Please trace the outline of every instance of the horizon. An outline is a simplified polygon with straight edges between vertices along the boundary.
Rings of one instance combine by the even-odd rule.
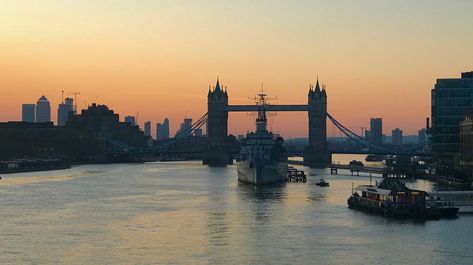
[[[283,1],[233,2],[140,1],[132,3],[125,1],[60,1],[1,1],[0,6],[0,47],[4,52],[0,67],[5,76],[0,81],[0,88],[9,93],[4,93],[4,102],[0,108],[0,121],[21,120],[21,103],[34,103],[43,94],[51,101],[52,120],[56,123],[57,107],[61,98],[61,90],[65,90],[65,97],[79,91],[78,112],[93,102],[106,105],[120,115],[120,121],[126,116],[139,114],[139,125],[151,120],[153,128],[167,116],[171,121],[171,131],[175,132],[185,116],[196,120],[206,112],[206,96],[209,85],[214,86],[217,75],[228,90],[230,104],[248,104],[262,82],[270,95],[278,97],[277,104],[306,104],[309,84],[314,84],[317,78],[328,87],[328,112],[349,128],[367,127],[371,117],[383,117],[383,133],[388,134],[396,127],[412,135],[425,126],[425,118],[430,116],[430,92],[438,78],[458,78],[461,73],[473,70],[473,54],[463,52],[473,46],[473,41],[462,29],[473,22],[469,12],[473,7],[473,3],[468,1],[430,1],[428,10],[422,2],[382,1],[335,2],[331,1],[302,1],[290,4]],[[270,129],[290,138],[307,136],[307,115],[298,113],[278,113],[270,121]],[[254,129],[254,120],[250,115],[230,113],[229,118],[229,132],[238,135]],[[330,137],[338,135],[329,125],[326,131]]]

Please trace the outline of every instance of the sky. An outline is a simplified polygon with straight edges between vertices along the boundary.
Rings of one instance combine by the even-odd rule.
[[[472,1],[464,0],[441,1],[437,0],[414,1],[352,0],[306,1],[251,0],[228,1],[156,1],[84,0],[78,1],[44,0],[40,1],[2,0],[0,4],[0,121],[21,120],[21,103],[34,103],[43,93],[51,102],[54,122],[63,89],[66,97],[78,91],[78,108],[82,109],[94,102],[107,105],[123,118],[127,115],[137,115],[140,125],[149,120],[154,124],[168,117],[174,132],[184,117],[199,118],[206,112],[206,97],[209,85],[214,85],[217,76],[228,89],[230,104],[250,104],[263,83],[267,93],[276,98],[272,104],[306,104],[309,84],[318,80],[326,85],[328,96],[328,112],[343,124],[357,132],[368,126],[370,117],[383,117],[383,132],[389,136],[393,128],[399,127],[407,134],[414,134],[425,125],[425,118],[430,116],[430,92],[437,78],[460,76],[461,72],[473,70]],[[270,117],[270,129],[286,137],[305,137],[307,133],[307,113],[278,113]],[[229,133],[241,134],[254,129],[254,117],[245,113],[231,113],[229,120]],[[341,135],[329,124],[328,135]]]

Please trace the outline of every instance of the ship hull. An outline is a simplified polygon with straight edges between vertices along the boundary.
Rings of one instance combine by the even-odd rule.
[[[241,182],[257,186],[262,185],[274,184],[275,183],[282,182],[286,179],[287,175],[287,163],[284,162],[260,160],[261,161],[249,159],[251,160],[237,161],[238,176],[238,180]]]

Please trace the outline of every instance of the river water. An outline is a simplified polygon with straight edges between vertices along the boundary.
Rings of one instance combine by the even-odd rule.
[[[345,201],[351,192],[352,185],[369,183],[368,177],[330,176],[327,169],[305,169],[308,176],[308,183],[290,183],[270,188],[255,188],[237,183],[235,165],[224,168],[209,168],[196,161],[160,163],[97,165],[84,165],[65,170],[4,175],[0,183],[0,264],[473,264],[473,215],[462,215],[455,219],[420,222],[391,220],[348,209]],[[419,189],[430,190],[436,188],[426,181],[420,180],[409,184]],[[327,188],[318,187],[313,184],[323,175],[332,185]],[[333,160],[346,161],[347,157],[340,156]]]

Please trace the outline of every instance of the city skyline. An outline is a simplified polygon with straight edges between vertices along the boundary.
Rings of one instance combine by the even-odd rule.
[[[196,119],[206,113],[206,93],[209,84],[213,86],[217,74],[228,89],[230,104],[248,104],[263,82],[268,93],[278,97],[277,103],[305,103],[309,83],[314,83],[317,76],[327,85],[329,113],[348,126],[358,127],[366,125],[371,117],[383,117],[383,132],[387,134],[396,127],[402,128],[405,134],[416,134],[430,115],[430,92],[437,78],[456,77],[462,72],[471,71],[473,55],[463,52],[473,45],[473,41],[463,29],[473,21],[469,13],[473,3],[465,1],[455,1],[447,5],[440,1],[429,1],[429,9],[425,9],[423,3],[379,2],[336,3],[327,1],[305,2],[290,4],[278,1],[252,3],[244,1],[238,3],[205,1],[201,3],[166,1],[155,2],[143,1],[131,7],[124,1],[104,2],[91,5],[86,3],[42,1],[41,5],[28,1],[3,1],[0,5],[0,46],[5,52],[5,59],[0,61],[0,69],[4,74],[0,86],[5,92],[5,103],[0,108],[0,121],[21,120],[21,104],[35,101],[42,94],[46,95],[54,110],[60,101],[62,89],[69,96],[79,90],[78,109],[84,109],[93,102],[107,105],[123,117],[139,111],[141,121],[159,121],[166,117],[177,122],[187,115]],[[307,133],[307,114],[279,113],[273,120],[272,129],[287,137],[305,137]],[[229,132],[238,135],[254,129],[253,119],[245,114],[229,114]],[[171,122],[171,131],[175,132],[179,124]],[[51,119],[57,121],[56,112],[53,110]]]

